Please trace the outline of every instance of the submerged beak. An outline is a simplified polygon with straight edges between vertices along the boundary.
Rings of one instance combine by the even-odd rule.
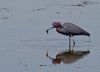
[[[49,31],[55,27],[52,26],[46,30],[47,33],[47,35]]]

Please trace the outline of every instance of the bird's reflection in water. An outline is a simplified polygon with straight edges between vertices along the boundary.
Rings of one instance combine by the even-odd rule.
[[[91,52],[89,51],[75,51],[71,52],[67,51],[63,51],[65,52],[62,52],[56,55],[56,58],[53,58],[48,55],[48,54],[47,52],[47,57],[52,60],[52,63],[55,64],[60,64],[62,62],[66,64],[71,64],[77,61],[85,56],[86,56]]]

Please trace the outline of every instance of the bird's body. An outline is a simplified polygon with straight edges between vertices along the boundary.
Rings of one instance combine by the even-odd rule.
[[[56,28],[56,31],[61,34],[68,36],[69,36],[69,52],[71,48],[71,37],[75,36],[76,35],[81,35],[90,36],[90,33],[89,33],[78,26],[74,24],[68,22],[63,24],[63,25],[59,22],[54,22],[52,23],[52,27],[50,27],[50,28],[46,30],[46,31],[48,35],[48,31],[54,28]],[[73,39],[73,44],[75,44],[74,40]]]
[[[56,28],[56,30],[57,32],[67,36],[70,35],[74,36],[75,35],[83,35],[90,36],[90,33],[87,32],[81,28],[74,24],[67,22],[68,23],[64,23],[61,28]]]

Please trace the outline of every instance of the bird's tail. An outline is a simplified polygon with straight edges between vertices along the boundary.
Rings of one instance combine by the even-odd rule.
[[[90,36],[90,33],[87,32],[87,36]]]
[[[90,36],[90,33],[86,31],[82,32],[84,34],[82,35]]]

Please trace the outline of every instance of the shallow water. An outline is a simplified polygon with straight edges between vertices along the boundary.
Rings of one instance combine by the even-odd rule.
[[[99,32],[100,28],[99,22],[100,24],[100,1],[98,0],[49,0],[14,0],[1,0],[0,3],[0,72],[48,72],[46,71],[55,72],[66,72],[64,71],[73,72],[100,72],[100,47],[100,42],[99,38],[100,36]],[[81,27],[87,31],[91,33],[90,39],[91,41],[90,43],[88,37],[84,36],[78,36],[74,37],[76,44],[74,48],[75,54],[72,54],[66,55],[68,50],[68,37],[62,35],[57,33],[55,30],[51,30],[48,35],[46,34],[45,30],[50,27],[53,21],[59,21],[63,23],[66,22],[71,22]]]

